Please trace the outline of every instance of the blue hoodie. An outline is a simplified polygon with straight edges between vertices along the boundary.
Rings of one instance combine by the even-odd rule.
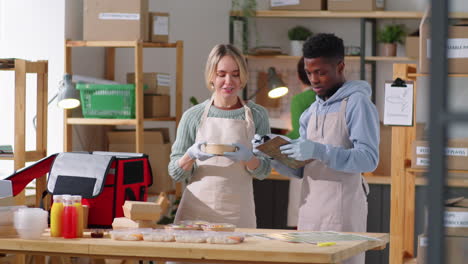
[[[368,83],[364,81],[347,81],[328,100],[324,101],[320,97],[316,96],[316,101],[300,116],[300,137],[307,140],[307,129],[310,118],[314,111],[317,117],[331,113],[338,112],[343,99],[349,98],[346,109],[346,122],[349,134],[349,138],[353,145],[350,149],[317,143],[313,151],[313,158],[321,161],[326,164],[329,168],[344,172],[355,173],[369,172],[374,170],[377,166],[379,158],[379,143],[380,139],[379,124],[379,117],[375,105],[370,101],[371,89]],[[318,133],[328,133],[323,129],[323,123],[321,128],[317,127]]]

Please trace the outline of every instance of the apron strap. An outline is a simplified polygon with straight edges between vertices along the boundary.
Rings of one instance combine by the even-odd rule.
[[[342,116],[345,116],[345,113],[347,104],[349,97],[346,97],[346,98],[342,100],[340,107],[340,113],[344,115]]]

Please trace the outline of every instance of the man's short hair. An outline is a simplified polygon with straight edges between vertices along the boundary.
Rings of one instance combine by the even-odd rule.
[[[333,34],[325,33],[319,33],[307,39],[303,46],[303,54],[305,58],[315,58],[322,57],[330,59],[335,59],[339,61],[344,60],[344,47],[343,40]]]

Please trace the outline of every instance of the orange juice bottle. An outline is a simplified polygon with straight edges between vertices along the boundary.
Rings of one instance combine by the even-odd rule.
[[[74,205],[70,195],[64,195],[63,204],[64,202],[64,207],[62,217],[62,234],[64,238],[76,238],[77,224],[77,219],[78,221],[76,208]]]
[[[51,237],[61,237],[62,235],[62,222],[63,206],[63,202],[62,195],[54,195],[53,198],[53,203],[51,208],[50,225],[50,229]]]
[[[83,207],[81,202],[82,198],[80,195],[72,195],[73,205],[75,206],[77,214],[77,223],[76,236],[79,237],[83,237]]]

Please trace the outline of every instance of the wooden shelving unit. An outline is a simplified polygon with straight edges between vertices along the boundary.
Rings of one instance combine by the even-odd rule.
[[[9,68],[0,68],[3,71],[14,71],[15,77],[14,127],[14,135],[13,156],[0,157],[0,160],[13,160],[15,171],[24,167],[27,162],[36,161],[46,156],[47,152],[47,129],[48,71],[48,61],[36,61],[36,62],[19,59],[12,59],[13,65]],[[37,74],[36,87],[36,148],[30,151],[26,151],[26,74]],[[42,191],[46,188],[46,177],[41,177],[36,180],[36,205],[38,205],[41,198]],[[26,203],[24,191],[15,197],[15,203],[20,204]]]
[[[390,230],[390,263],[400,264],[401,263],[410,263],[411,259],[414,255],[415,188],[417,185],[427,185],[427,180],[423,175],[427,169],[415,169],[410,167],[412,156],[412,143],[416,138],[416,126],[404,127],[392,127],[392,128],[392,144],[391,155],[392,159],[391,172],[391,207]],[[416,94],[416,77],[423,76],[428,76],[428,74],[420,74],[416,73],[416,65],[410,64],[394,64],[393,71],[393,78],[400,78],[404,80],[409,80],[414,82],[414,94]],[[451,187],[468,187],[468,179],[451,177],[446,179],[446,186]],[[448,173],[468,174],[468,171],[462,170],[448,170]],[[451,74],[450,77],[468,77],[468,74]],[[413,120],[416,120],[416,113],[413,113]],[[416,105],[416,97],[414,97],[413,105]]]
[[[298,11],[276,10],[260,10],[256,12],[255,17],[266,18],[270,17],[281,18],[361,18],[396,19],[418,19],[423,17],[423,12],[399,11],[364,11],[360,12],[322,11]],[[242,16],[242,12],[238,11],[231,12],[231,16]],[[464,13],[451,13],[456,18],[463,17]]]
[[[172,43],[156,43],[136,41],[73,41],[69,40],[65,42],[65,72],[72,73],[71,63],[72,59],[71,49],[74,47],[102,47],[106,49],[106,79],[113,80],[115,73],[115,48],[133,48],[135,53],[135,82],[136,86],[135,93],[135,99],[136,115],[135,119],[110,119],[88,118],[77,118],[71,117],[71,111],[65,109],[64,120],[64,151],[72,151],[72,134],[71,125],[108,125],[112,126],[119,125],[134,125],[136,133],[136,152],[143,152],[143,133],[145,121],[175,121],[177,125],[181,118],[182,114],[183,82],[183,42],[179,41]],[[176,48],[176,77],[175,106],[176,112],[174,117],[152,118],[144,118],[143,113],[143,48]]]
[[[245,57],[248,59],[252,60],[259,59],[268,59],[291,60],[296,61],[300,58],[299,56],[279,55],[246,55]],[[366,56],[365,59],[367,61],[387,61],[391,62],[404,61],[416,61],[417,59],[418,58],[402,57],[397,57],[375,56]],[[346,56],[345,59],[347,61],[358,61],[360,60],[360,56]]]

